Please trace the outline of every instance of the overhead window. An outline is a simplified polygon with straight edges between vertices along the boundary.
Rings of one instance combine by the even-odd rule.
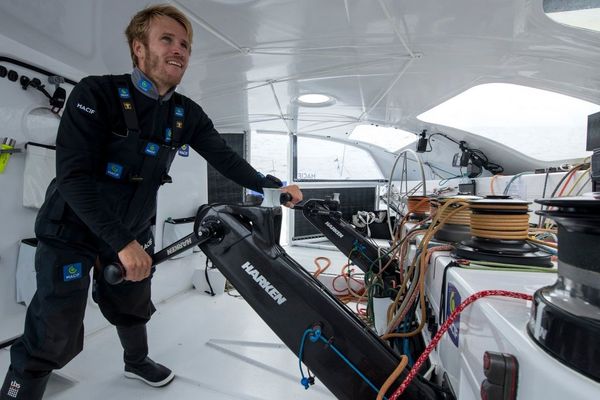
[[[413,133],[394,128],[384,127],[380,127],[373,125],[358,125],[349,136],[350,139],[378,146],[383,148],[391,152],[394,152],[416,141],[418,137]]]
[[[587,116],[600,111],[599,105],[557,93],[511,84],[495,83],[475,86],[417,117],[423,121],[452,127],[491,139],[514,149],[533,158],[546,161],[554,161],[586,157],[592,153],[586,152]]]
[[[543,8],[548,17],[561,24],[597,31],[600,31],[600,1],[596,0],[544,0],[543,4]]]

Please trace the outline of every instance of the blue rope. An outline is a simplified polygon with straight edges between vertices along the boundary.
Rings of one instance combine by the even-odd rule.
[[[321,335],[321,329],[306,329],[303,335],[298,356],[301,375],[302,376],[301,383],[307,390],[311,383],[309,379],[305,377],[302,368],[302,357],[304,349],[304,344],[308,335],[311,342],[315,343],[319,340],[323,341],[331,349],[357,374],[377,393],[379,393],[379,389],[357,368],[331,343]],[[387,400],[387,396],[383,398]]]
[[[376,393],[379,393],[379,389],[362,373],[355,366],[332,344],[327,340],[321,336],[320,337],[321,341],[325,343],[349,366],[372,388]],[[384,396],[384,399],[387,400],[387,397]]]
[[[313,329],[307,329],[304,333],[301,342],[298,356],[299,362],[299,367],[301,375],[301,384],[307,389],[309,388],[310,382],[308,378],[304,375],[302,367],[302,361],[304,348],[304,344],[306,340],[306,337],[313,332]]]
[[[402,339],[403,345],[403,353],[407,356],[408,360],[408,366],[411,367],[413,366],[413,361],[410,350],[409,345],[409,340],[408,338],[404,338]],[[405,333],[409,331],[410,325],[410,323],[409,316],[407,316],[401,326],[401,331]]]
[[[353,243],[353,250],[357,251],[363,255],[371,264],[372,264],[376,263],[368,257],[366,253],[366,247],[364,244],[360,244],[357,239]]]

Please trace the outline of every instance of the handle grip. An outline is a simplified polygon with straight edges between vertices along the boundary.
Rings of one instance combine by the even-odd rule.
[[[119,284],[123,282],[125,277],[125,270],[123,266],[119,263],[110,264],[105,266],[103,272],[104,277],[105,281],[111,285],[115,285]]]
[[[105,281],[111,285],[116,285],[121,283],[125,280],[126,272],[122,264],[115,262],[114,264],[110,264],[105,266],[103,272],[104,277]],[[151,274],[155,273],[155,268],[154,264],[151,268]]]
[[[289,193],[285,192],[280,194],[280,199],[279,197],[280,204],[284,204],[292,201],[292,195]]]

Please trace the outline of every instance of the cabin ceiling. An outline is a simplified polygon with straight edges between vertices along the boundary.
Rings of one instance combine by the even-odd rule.
[[[201,104],[221,131],[230,132],[251,129],[303,133],[343,138],[358,124],[371,123],[397,127],[417,133],[422,129],[435,127],[417,120],[418,115],[474,85],[492,82],[516,83],[558,92],[599,103],[600,42],[598,33],[562,26],[552,21],[543,13],[542,0],[263,0],[179,0],[170,2],[186,12],[195,25],[193,52],[181,91]],[[132,67],[123,31],[133,13],[146,5],[148,1],[6,0],[0,3],[0,34],[74,67],[84,75],[128,72]],[[334,97],[337,103],[327,107],[300,107],[295,100],[298,95],[311,92],[325,93]]]

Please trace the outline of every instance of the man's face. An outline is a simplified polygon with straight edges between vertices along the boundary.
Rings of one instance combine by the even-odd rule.
[[[151,20],[148,33],[147,44],[135,40],[133,44],[134,52],[138,59],[138,67],[156,84],[159,91],[162,94],[175,85],[179,84],[187,67],[189,59],[190,51],[187,32],[184,27],[175,20],[169,17],[163,16],[158,16]]]

